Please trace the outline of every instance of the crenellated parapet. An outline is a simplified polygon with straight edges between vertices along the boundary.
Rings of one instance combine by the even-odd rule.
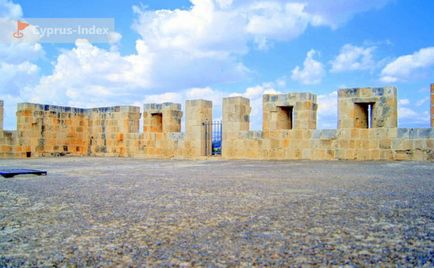
[[[397,99],[396,88],[391,87],[383,88],[367,88],[341,89],[338,94],[339,128],[327,130],[316,130],[316,114],[317,108],[316,95],[308,93],[296,93],[273,95],[263,95],[263,132],[242,130],[236,125],[232,126],[233,131],[228,135],[224,136],[223,157],[229,159],[272,159],[341,160],[434,160],[434,129],[397,129]],[[238,112],[231,116],[232,111],[245,111],[247,101],[233,101],[224,102],[223,111],[223,118],[234,118],[238,121],[242,121]],[[245,113],[241,115],[248,118],[249,114]]]
[[[159,104],[153,103],[151,104],[145,104],[143,114],[143,128],[144,132],[158,133],[181,132],[181,120],[183,114],[181,110],[181,104],[171,103],[165,103]]]
[[[21,153],[27,157],[32,156],[75,155],[92,155],[125,156],[127,152],[124,145],[127,133],[134,133],[139,131],[140,108],[132,106],[124,106],[106,107],[86,109],[62,106],[34,104],[32,103],[19,103],[17,109],[17,140],[18,146],[26,146]]]
[[[394,87],[385,87],[383,88],[362,88],[340,89],[338,92],[338,128],[397,128],[397,89]]]
[[[229,97],[223,99],[222,116],[222,125],[211,124],[213,119],[213,103],[207,100],[187,100],[185,104],[185,133],[181,132],[181,122],[183,114],[181,104],[172,103],[148,104],[143,105],[143,133],[139,129],[141,116],[139,107],[131,106],[120,106],[85,109],[71,107],[25,103],[18,104],[17,114],[17,131],[4,131],[0,128],[0,158],[17,158],[70,155],[81,156],[105,156],[159,158],[176,158],[201,159],[209,157],[214,150],[212,146],[222,144],[221,150],[223,159],[336,160],[434,160],[434,128],[409,129],[397,128],[397,89],[393,87],[382,88],[362,88],[340,89],[338,93],[338,112],[339,128],[326,130],[316,129],[318,104],[316,95],[309,93],[268,94],[263,96],[263,131],[250,131],[250,100],[243,97]],[[0,127],[3,119],[3,102],[0,100]],[[431,85],[431,101],[434,102],[434,85]],[[431,103],[431,122],[434,112],[434,108]],[[214,132],[222,127],[222,133]],[[221,140],[212,140],[221,137]]]
[[[263,96],[263,129],[264,133],[277,130],[302,129],[315,129],[317,124],[317,110],[318,108],[316,95],[311,93],[289,93],[287,94],[279,94],[273,95],[267,94]]]

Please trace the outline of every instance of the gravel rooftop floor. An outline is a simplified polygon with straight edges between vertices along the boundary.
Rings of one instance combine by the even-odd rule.
[[[108,158],[49,158],[26,160],[0,160],[0,167],[34,168],[48,170],[48,176],[21,176],[5,179],[0,177],[0,267],[90,266],[100,267],[111,266],[133,267],[156,266],[205,266],[209,267],[246,266],[328,266],[339,265],[362,266],[420,266],[433,267],[434,261],[434,163],[404,162],[375,162],[253,161],[172,161]]]

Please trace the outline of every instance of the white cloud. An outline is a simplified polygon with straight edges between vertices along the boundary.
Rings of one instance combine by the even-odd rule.
[[[428,112],[426,111],[421,111],[413,109],[409,107],[399,107],[398,112],[399,127],[400,126],[411,127],[415,127],[426,128],[430,126],[430,117]]]
[[[20,5],[18,4],[13,3],[12,1],[4,0],[0,0],[0,18],[17,19],[21,17],[22,17],[22,9]]]
[[[118,52],[104,50],[92,45],[86,40],[77,40],[75,49],[66,51],[59,55],[55,64],[53,74],[42,77],[39,84],[33,89],[26,92],[26,98],[34,102],[49,103],[63,105],[84,106],[114,104],[119,102],[130,103],[139,97],[143,96],[143,89],[149,85],[149,71],[150,57],[146,45],[141,41],[137,41],[136,46],[137,54],[122,57]]]
[[[212,0],[193,0],[191,9],[185,10],[144,10],[136,6],[132,8],[137,15],[137,19],[133,25],[133,29],[137,31],[150,47],[156,50],[179,50],[196,57],[218,57],[223,58],[235,53],[242,54],[247,53],[246,36],[242,34],[243,30],[243,21],[236,23],[241,18],[237,12],[230,10],[222,10],[218,8]]]
[[[228,83],[242,80],[251,72],[242,62],[242,57],[249,52],[249,43],[253,42],[263,47],[273,40],[290,40],[302,34],[312,22],[330,11],[325,3],[318,9],[312,9],[313,3],[297,1],[286,1],[264,0],[260,1],[202,0],[191,0],[192,6],[187,9],[161,10],[145,10],[136,6],[133,8],[137,18],[132,27],[142,36],[136,45],[137,54],[122,56],[115,49],[108,51],[96,47],[84,41],[78,41],[75,48],[61,53],[55,64],[53,74],[42,77],[40,84],[34,89],[28,92],[32,100],[44,102],[70,104],[83,103],[87,105],[110,103],[120,98],[127,103],[131,100],[137,101],[138,95],[159,91],[165,87],[176,93],[186,88],[203,88],[216,84]],[[319,83],[324,73],[322,64],[312,58],[316,52],[310,52],[305,62],[305,67],[294,71],[293,77],[303,83],[308,84]],[[121,36],[114,33],[113,43],[118,42]]]
[[[269,40],[291,40],[301,35],[305,31],[309,24],[311,19],[304,9],[305,5],[301,3],[280,3],[276,1],[257,1],[248,6],[247,9],[248,19],[246,27],[247,33],[252,34],[255,42],[259,48],[267,48]]]
[[[12,44],[8,44],[8,45],[0,43],[0,59],[1,61],[13,64],[17,64],[28,61],[33,61],[43,57],[45,53],[41,45],[37,43],[35,44],[24,43]]]
[[[375,67],[375,62],[373,59],[373,52],[375,49],[375,47],[368,47],[366,48],[362,47],[354,46],[350,44],[346,44],[341,48],[340,53],[331,63],[332,67],[331,72],[340,72],[360,70],[367,70],[371,69]]]
[[[21,97],[7,94],[1,94],[1,95],[0,99],[4,101],[4,114],[3,123],[4,129],[8,130],[12,130],[16,129],[16,113],[17,103],[20,103],[24,101]]]
[[[201,55],[226,55],[236,53],[243,54],[248,51],[248,44],[251,40],[260,48],[267,48],[269,43],[276,40],[289,41],[301,35],[310,26],[327,26],[335,28],[352,18],[355,14],[384,6],[389,0],[375,0],[371,1],[353,0],[340,0],[336,1],[320,0],[260,0],[256,1],[238,0],[191,0],[192,5],[191,9],[159,10],[155,11],[147,10],[135,6],[134,11],[139,15],[133,27],[151,47],[168,48],[186,50],[190,53],[195,53]]]
[[[416,75],[416,71],[423,71],[433,66],[434,66],[434,47],[427,47],[408,55],[401,56],[385,66],[381,73],[381,77],[380,80],[387,83],[409,80]]]
[[[38,42],[39,36],[35,34],[26,34],[21,38],[14,38],[13,35],[17,28],[17,20],[21,19],[23,15],[22,9],[20,5],[8,0],[0,0],[0,44],[5,45],[25,43],[29,43],[32,44]],[[26,30],[26,33],[34,32],[35,29],[34,26],[29,26],[28,30]]]
[[[305,4],[291,1],[233,1],[191,0],[193,6],[188,10],[168,10],[148,11],[135,6],[134,10],[139,16],[133,27],[151,47],[162,49],[178,49],[196,56],[212,56],[227,57],[231,55],[238,55],[247,53],[249,44],[251,40],[261,48],[265,48],[270,41],[277,40],[290,40],[297,37],[305,31],[311,20],[311,16],[304,11]]]
[[[122,36],[120,33],[116,32],[110,32],[109,37],[109,43],[111,44],[115,44],[119,42],[121,40]]]
[[[4,100],[5,105],[4,120],[4,125],[6,129],[11,129],[15,128],[15,123],[16,103],[29,100],[22,97],[22,93],[38,84],[40,73],[40,68],[34,62],[44,56],[44,51],[42,47],[33,36],[25,35],[24,38],[16,39],[12,35],[16,30],[17,24],[17,20],[21,18],[23,14],[20,5],[6,0],[0,0],[0,99]]]
[[[399,116],[399,119],[408,119],[417,117],[418,115],[415,111],[408,107],[400,107],[398,112]]]
[[[403,125],[407,127],[428,127],[430,118],[427,110],[421,108],[419,104],[423,99],[416,101],[416,106],[412,105],[412,102],[408,99],[400,99],[398,102],[398,116],[399,126]]]
[[[234,0],[216,0],[217,4],[222,8],[229,8],[232,4]]]
[[[2,62],[0,65],[0,95],[6,94],[13,95],[19,95],[21,89],[27,87],[27,86],[36,84],[39,77],[39,67],[36,65],[29,62],[25,62],[18,64],[11,64]]]
[[[303,64],[303,67],[298,66],[293,69],[291,78],[294,80],[306,85],[310,85],[319,84],[322,80],[325,74],[324,67],[322,63],[314,59],[314,56],[319,53],[314,50],[310,50],[307,54],[306,58]]]
[[[23,17],[20,5],[6,0],[0,0],[0,24],[4,22],[5,27],[0,27],[0,38],[8,38],[9,42],[0,46],[0,59],[7,64],[1,69],[10,73],[2,76],[11,78],[1,83],[10,85],[12,79],[32,82],[15,91],[15,96],[29,101],[88,107],[92,106],[136,103],[148,94],[155,99],[184,99],[188,94],[220,97],[224,94],[209,87],[244,80],[251,72],[243,63],[243,59],[253,46],[264,49],[276,41],[289,41],[301,35],[311,26],[325,25],[329,27],[338,27],[357,13],[381,6],[377,0],[364,5],[360,0],[336,1],[292,0],[260,0],[256,1],[238,0],[191,0],[192,6],[186,9],[162,10],[144,10],[134,6],[137,18],[132,28],[140,34],[140,39],[136,43],[136,52],[131,55],[121,55],[116,48],[121,36],[115,32],[112,36],[110,50],[99,48],[83,40],[77,41],[73,49],[62,51],[55,62],[52,73],[41,77],[37,85],[34,85],[37,72],[27,72],[35,68],[34,63],[44,55],[43,47],[34,40],[27,44],[19,43],[9,37],[16,27],[16,19]],[[321,63],[313,59],[315,52],[311,52],[306,59],[304,67],[294,70],[293,76],[302,83],[309,84],[319,83],[325,72]],[[161,95],[162,89],[170,89],[171,94]],[[254,90],[250,89],[242,94],[253,94]],[[21,70],[12,75],[11,70]],[[257,102],[261,97],[255,97]],[[192,89],[187,93],[186,88]],[[26,78],[30,74],[32,79]]]
[[[326,25],[331,27],[336,28],[340,26],[349,20],[358,13],[361,13],[382,8],[388,3],[393,0],[372,0],[368,1],[364,0],[305,0],[302,2],[306,3],[306,10],[313,18],[312,25]]]
[[[240,56],[247,53],[247,37],[243,33],[243,24],[237,22],[240,18],[239,14],[231,10],[221,10],[212,0],[195,0],[190,10],[167,10],[147,11],[134,6],[134,10],[138,17],[132,27],[139,33],[153,55],[152,68],[150,69],[153,86],[159,88],[176,87],[180,88],[197,87],[203,87],[216,83],[236,81],[244,78],[249,71],[241,62]]]
[[[144,98],[143,103],[163,103],[168,102],[179,103],[183,104],[185,100],[181,93],[175,92],[164,92],[166,93],[148,95]],[[142,106],[142,102],[138,102],[138,106]]]
[[[33,38],[33,36],[24,35],[24,37],[19,39],[13,37],[13,34],[16,30],[17,24],[17,20],[21,18],[22,14],[21,6],[10,1],[6,0],[0,0],[0,61],[12,64],[19,64],[24,62],[36,60],[45,54],[41,45],[37,43],[38,40]]]
[[[400,99],[398,103],[400,104],[398,105],[406,105],[410,104],[410,101],[407,99]]]
[[[233,1],[233,6],[239,7],[252,5],[275,6],[280,4],[282,6],[295,4],[303,7],[302,12],[292,13],[292,15],[301,15],[302,17],[306,17],[310,25],[317,26],[327,26],[335,29],[342,25],[351,19],[357,14],[366,12],[372,10],[378,10],[393,0],[372,0],[368,1],[364,0],[332,0],[334,1],[326,0],[259,0],[255,1],[245,0],[239,0],[237,1]]]
[[[417,101],[416,105],[419,107],[420,106],[424,105],[424,104],[429,102],[430,100],[430,98],[428,97],[424,97],[426,98],[423,98]]]

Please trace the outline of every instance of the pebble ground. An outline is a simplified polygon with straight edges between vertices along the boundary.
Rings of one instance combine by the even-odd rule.
[[[50,158],[26,160],[0,160],[0,167],[38,168],[48,170],[48,176],[21,176],[5,179],[0,177],[0,267],[108,267],[183,267],[320,266],[347,266],[362,267],[369,266],[432,267],[434,263],[434,164],[425,162],[353,162],[339,161],[325,162],[303,161],[170,161],[110,158]]]

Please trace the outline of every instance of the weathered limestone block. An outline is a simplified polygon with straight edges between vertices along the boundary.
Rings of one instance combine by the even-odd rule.
[[[181,104],[171,103],[156,104],[156,103],[144,104],[143,121],[143,127],[144,133],[140,136],[138,146],[138,151],[137,155],[148,158],[152,157],[157,158],[174,158],[183,154],[184,136],[181,132],[181,118],[182,120]]]
[[[207,135],[206,127],[207,123],[211,123],[213,118],[212,115],[212,102],[205,100],[186,100],[186,139],[185,148],[187,156],[194,157],[207,156],[211,154],[212,147],[211,142],[212,142],[211,135]],[[211,132],[207,132],[210,134]]]
[[[18,104],[17,117],[18,146],[26,145],[29,146],[28,151],[25,152],[27,157],[35,156],[54,155],[71,153],[76,154],[83,145],[83,136],[79,135],[77,136],[74,131],[76,127],[79,127],[80,118],[84,117],[85,110],[75,108],[50,105],[45,105],[26,103]]]
[[[287,94],[272,95],[268,94],[263,96],[263,129],[264,133],[277,130],[300,129],[316,129],[317,113],[317,108],[318,108],[316,95],[309,93],[289,93]]]
[[[338,124],[339,128],[397,128],[397,91],[395,87],[385,87],[383,88],[362,88],[340,89],[338,95]]]
[[[17,117],[18,145],[29,145],[29,150],[25,153],[33,156],[56,155],[68,154],[79,155],[103,155],[124,156],[126,153],[123,136],[125,134],[137,132],[139,128],[140,110],[138,107],[121,106],[87,109],[26,103],[18,104]]]
[[[21,152],[21,150],[18,152],[16,144],[17,136],[17,132],[15,131],[0,131],[0,158],[9,158],[22,157]]]
[[[128,152],[126,151],[127,141],[124,137],[124,135],[137,133],[139,132],[140,108],[133,106],[117,106],[113,107],[104,107],[89,109],[85,111],[88,118],[88,133],[86,138],[87,150],[86,150],[89,155],[103,156],[127,156]]]
[[[236,97],[229,97],[223,99],[222,119],[223,130],[222,128],[222,148],[232,148],[236,151],[237,147],[234,148],[232,140],[238,138],[238,135],[242,132],[248,132],[250,127],[250,111],[251,113],[250,100],[243,97],[238,96]],[[234,152],[229,151],[222,150],[223,157],[225,157],[229,154]]]
[[[181,104],[172,103],[168,103],[158,104],[153,103],[153,104],[144,104],[143,122],[144,132],[161,132],[165,133],[172,132],[180,132],[181,128],[181,121],[182,117]]]

